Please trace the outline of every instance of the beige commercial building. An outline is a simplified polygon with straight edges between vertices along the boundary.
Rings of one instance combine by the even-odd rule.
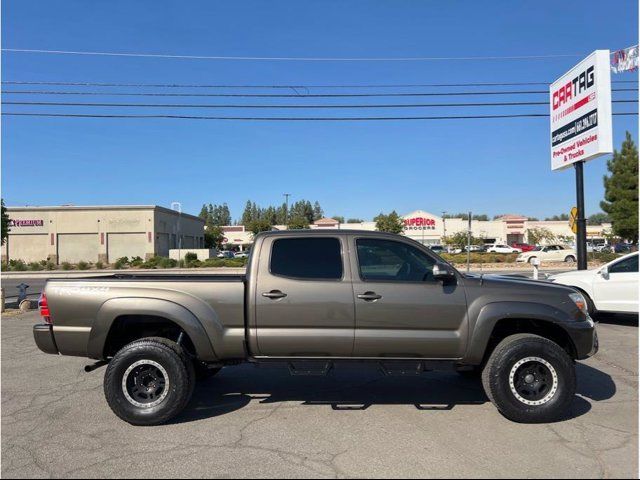
[[[19,259],[29,262],[49,260],[55,263],[76,263],[80,261],[112,263],[121,257],[140,257],[144,259],[157,255],[168,257],[170,248],[204,248],[204,221],[198,217],[158,206],[143,205],[139,206],[64,206],[42,207],[7,207],[10,220],[10,229],[7,241],[2,248],[2,260]]]
[[[527,217],[519,215],[505,215],[490,221],[471,220],[471,232],[474,237],[482,238],[487,243],[528,243],[528,231],[535,228],[543,228],[548,230],[556,237],[555,241],[560,241],[566,243],[574,243],[575,237],[567,221],[530,221]],[[437,245],[443,243],[443,238],[459,232],[466,232],[468,228],[468,221],[461,218],[446,218],[421,210],[417,210],[402,216],[404,228],[403,234],[425,245]],[[253,235],[242,226],[222,227],[225,234],[225,248],[244,249],[248,248],[253,242]],[[376,222],[348,223],[341,223],[331,218],[323,218],[310,225],[311,229],[376,230]],[[587,239],[603,239],[611,230],[611,224],[587,226]],[[282,225],[276,225],[274,229],[287,229]]]

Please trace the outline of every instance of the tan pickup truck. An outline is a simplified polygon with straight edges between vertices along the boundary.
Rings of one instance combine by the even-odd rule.
[[[283,362],[296,374],[327,374],[333,366],[346,362],[378,362],[386,374],[420,374],[429,370],[447,368],[468,375],[481,374],[486,394],[504,416],[517,422],[547,422],[565,415],[574,397],[576,380],[574,362],[592,355],[597,349],[597,335],[582,295],[570,287],[512,277],[463,275],[426,247],[403,236],[374,232],[305,230],[263,233],[256,237],[245,275],[212,275],[120,274],[80,279],[50,279],[39,302],[45,323],[34,327],[35,342],[46,353],[88,357],[98,362],[86,368],[87,372],[107,364],[104,382],[106,400],[117,416],[135,425],[152,425],[168,421],[183,410],[191,398],[196,379],[212,376],[224,367],[242,362]]]

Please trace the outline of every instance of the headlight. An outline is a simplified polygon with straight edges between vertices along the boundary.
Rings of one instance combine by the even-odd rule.
[[[569,296],[571,299],[575,304],[584,314],[588,316],[588,310],[587,303],[583,295],[579,293],[575,292],[577,293],[570,293]]]

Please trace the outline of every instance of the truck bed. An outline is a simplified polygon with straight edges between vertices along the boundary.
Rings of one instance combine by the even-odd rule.
[[[103,359],[105,355],[104,345],[114,325],[133,318],[164,319],[172,322],[187,332],[202,359],[206,361],[215,361],[220,358],[245,358],[245,275],[241,274],[188,274],[118,273],[98,276],[49,280],[44,289],[51,312],[52,330],[56,345],[61,354]]]

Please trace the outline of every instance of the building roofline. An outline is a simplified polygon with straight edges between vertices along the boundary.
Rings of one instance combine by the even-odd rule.
[[[124,211],[139,210],[152,210],[178,216],[179,212],[168,208],[156,205],[61,205],[59,206],[7,206],[7,212],[52,211],[99,211],[120,210]],[[182,212],[181,215],[184,217],[200,221],[204,223],[203,219],[194,215]]]

